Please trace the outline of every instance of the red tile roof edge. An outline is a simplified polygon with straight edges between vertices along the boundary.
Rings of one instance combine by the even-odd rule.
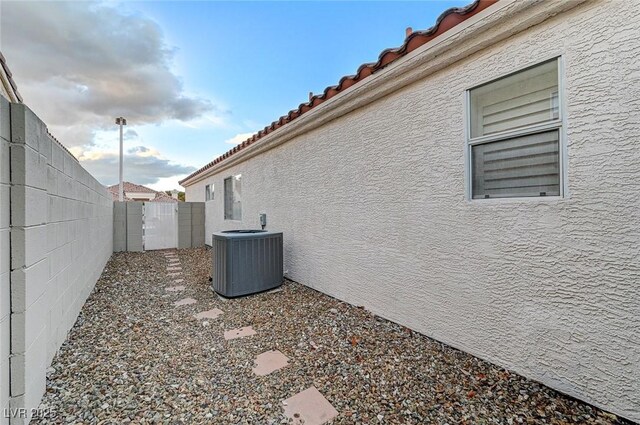
[[[124,201],[131,201],[132,199],[126,196],[126,192],[135,193],[147,193],[156,195],[150,200],[144,202],[179,202],[179,200],[172,197],[168,195],[163,191],[157,191],[152,189],[145,186],[126,181],[123,181]],[[107,191],[111,193],[115,202],[119,199],[119,184],[115,184],[110,186],[106,186]]]
[[[452,28],[497,2],[499,0],[476,0],[467,6],[450,8],[441,13],[433,26],[428,29],[413,32],[406,37],[404,42],[400,47],[386,49],[381,52],[377,62],[364,64],[359,67],[356,74],[342,77],[337,85],[327,87],[321,95],[310,96],[309,102],[300,104],[298,108],[291,111],[244,141],[180,181],[181,185],[186,181],[223,161],[239,151],[253,144],[263,137],[297,118],[330,98],[354,85],[379,70]]]
[[[14,80],[11,72],[6,62],[4,55],[0,51],[0,65],[3,69],[6,75],[11,88],[13,93],[20,103],[22,103],[23,99],[18,90],[17,85]]]
[[[127,181],[123,181],[123,190],[126,192],[141,193],[145,193],[156,194],[159,192],[157,191],[142,185],[137,184]],[[106,187],[110,190],[119,190],[119,183]]]

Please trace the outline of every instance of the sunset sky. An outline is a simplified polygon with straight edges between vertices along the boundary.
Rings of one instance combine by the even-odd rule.
[[[128,119],[125,136],[125,179],[157,189],[179,188],[177,181],[308,99],[309,92],[320,93],[326,86],[336,84],[342,76],[355,73],[360,64],[375,61],[383,49],[401,45],[408,25],[417,30],[432,27],[437,16],[449,7],[465,5],[469,1],[407,2],[26,2],[3,1],[0,7],[0,49],[5,56],[26,104],[48,124],[50,131],[78,157],[84,166],[104,184],[114,184],[118,177],[118,136],[114,118],[121,115]]]

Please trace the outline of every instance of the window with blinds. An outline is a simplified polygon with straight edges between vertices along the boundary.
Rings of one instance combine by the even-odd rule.
[[[560,132],[561,128],[558,75],[558,60],[555,59],[473,89],[469,91],[469,104],[470,118],[469,141],[471,174],[471,197],[475,199],[546,196],[561,196]]]
[[[209,201],[214,199],[214,185],[212,184],[210,184],[205,186],[205,201]]]
[[[242,216],[241,201],[241,174],[224,179],[224,216],[225,220],[241,220]]]

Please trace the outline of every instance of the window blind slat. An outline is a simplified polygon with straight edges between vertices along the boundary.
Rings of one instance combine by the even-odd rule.
[[[550,186],[559,184],[559,177],[555,174],[551,174],[547,175],[523,176],[510,178],[494,179],[485,179],[484,189],[488,191],[495,189],[503,189],[542,186]]]
[[[539,176],[557,175],[557,160],[556,163],[546,164],[538,164],[527,167],[520,167],[514,168],[510,167],[499,170],[485,170],[485,176],[484,178],[485,182],[496,181],[502,181],[500,180],[519,178],[517,179],[528,178],[533,178]]]
[[[471,134],[472,138],[541,123],[558,118],[557,100],[558,82],[557,61],[551,61],[474,89],[470,92],[471,110]]]
[[[537,155],[530,155],[526,157],[511,159],[508,167],[501,163],[501,161],[485,161],[484,166],[485,172],[508,170],[508,169],[525,168],[535,166],[551,165],[558,162],[558,154],[555,150],[550,152]]]
[[[542,133],[517,137],[505,140],[478,145],[472,147],[473,166],[473,198],[480,198],[496,196],[540,196],[541,192],[548,196],[556,196],[560,194],[559,157],[559,134],[558,129]]]
[[[484,134],[489,134],[496,133],[512,129],[526,126],[545,122],[551,120],[551,117],[548,106],[547,108],[525,115],[514,115],[504,120],[493,123],[486,123],[483,127]],[[551,100],[546,103],[551,104]],[[513,110],[509,112],[516,113]]]
[[[538,155],[542,155],[557,152],[557,144],[554,140],[553,142],[546,142],[537,144],[525,145],[518,148],[512,148],[499,151],[489,152],[485,151],[481,152],[484,156],[483,160],[487,163],[492,163],[498,161],[503,161]]]

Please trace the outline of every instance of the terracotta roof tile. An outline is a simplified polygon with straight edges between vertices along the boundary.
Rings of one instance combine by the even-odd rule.
[[[156,197],[149,202],[178,202],[178,200],[170,196],[163,192],[159,191],[158,193],[157,191]]]
[[[423,45],[498,1],[499,0],[475,0],[474,2],[464,7],[448,9],[441,14],[431,28],[420,31],[409,32],[404,42],[400,47],[386,49],[381,52],[377,62],[364,64],[359,67],[356,74],[342,77],[337,85],[327,87],[320,95],[310,95],[309,101],[304,103],[256,133],[240,144],[220,156],[180,181],[180,184],[225,160],[237,152],[254,143],[266,135],[290,122],[339,93],[345,90],[410,52]]]
[[[144,186],[125,181],[123,183],[123,189],[125,192],[144,193],[156,193],[158,192],[154,190]],[[109,189],[114,188],[117,192],[119,188],[119,184],[114,184],[116,185],[109,186]]]
[[[119,201],[119,190],[118,185],[114,185],[116,186],[111,186],[107,187],[107,189],[112,195],[114,201]],[[127,197],[128,196],[123,196],[123,200],[126,201],[131,201],[133,200]]]
[[[17,100],[21,103],[23,102],[23,98],[18,91],[17,85],[14,80],[11,72],[6,62],[4,55],[0,51],[0,65],[7,77],[8,81],[15,96]]]
[[[134,200],[126,196],[126,192],[135,193],[148,193],[155,194],[154,198],[146,202],[178,202],[178,200],[168,195],[164,192],[160,191],[156,191],[150,188],[140,185],[125,181],[123,184],[123,189],[125,194],[124,199],[126,201],[130,201]],[[114,202],[119,199],[119,184],[115,184],[106,188],[112,194]]]

